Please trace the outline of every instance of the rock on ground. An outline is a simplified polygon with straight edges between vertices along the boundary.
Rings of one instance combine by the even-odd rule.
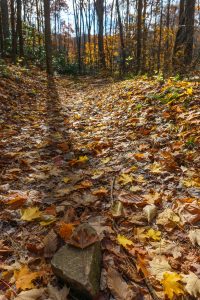
[[[80,249],[70,245],[66,245],[61,248],[54,256],[52,260],[52,268],[56,276],[64,280],[66,284],[70,287],[72,291],[81,297],[81,300],[91,299],[99,292],[101,269],[101,253],[100,244],[101,243],[97,242],[84,249]]]

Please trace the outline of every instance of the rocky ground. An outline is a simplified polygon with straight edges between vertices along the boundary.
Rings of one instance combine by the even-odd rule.
[[[73,79],[62,77],[46,79],[45,74],[35,69],[29,70],[18,67],[9,67],[3,73],[0,79],[0,107],[2,117],[0,123],[1,170],[0,201],[1,234],[0,241],[0,300],[69,299],[85,299],[90,296],[95,300],[116,299],[197,299],[200,295],[200,258],[199,254],[200,236],[200,178],[199,174],[200,160],[200,113],[199,84],[195,82],[182,81],[172,78],[165,81],[161,77],[152,79],[144,77],[115,82],[111,79],[104,79],[85,77]],[[76,252],[74,263],[70,264],[79,295],[74,294],[73,284],[65,280],[66,286],[51,264],[51,259],[63,245],[72,248],[72,258]],[[101,268],[100,290],[90,291],[94,283],[90,277],[98,279],[99,268]],[[102,264],[99,254],[96,263],[92,263],[99,240],[101,244]],[[84,259],[86,251],[91,253]],[[87,277],[87,282],[79,283]],[[81,224],[87,227],[79,229]]]

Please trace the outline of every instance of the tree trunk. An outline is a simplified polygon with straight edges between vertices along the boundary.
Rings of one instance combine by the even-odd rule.
[[[14,0],[11,0],[10,3],[11,19],[11,24],[12,40],[12,60],[15,65],[16,62],[17,46],[17,38],[15,24],[15,13]]]
[[[119,28],[120,37],[121,49],[122,56],[121,69],[123,74],[125,71],[126,56],[125,49],[124,39],[123,32],[123,27],[121,19],[119,4],[119,2],[120,1],[116,0],[116,6],[118,18]]]
[[[180,51],[183,46],[185,39],[185,0],[180,0],[179,14],[179,18],[178,31],[177,31],[175,43],[174,48],[174,53],[173,55],[175,59],[176,53]]]
[[[19,56],[22,57],[24,56],[24,50],[23,41],[23,37],[22,20],[22,5],[21,0],[17,0],[17,35],[19,43]]]
[[[45,27],[45,41],[46,59],[46,69],[48,74],[51,75],[53,74],[52,63],[52,51],[51,34],[51,29],[50,12],[50,0],[44,0],[44,9]]]
[[[0,1],[1,5],[1,15],[2,25],[3,41],[3,55],[5,51],[6,53],[6,51],[8,47],[9,31],[9,19],[8,8],[8,4],[7,0],[2,0]]]
[[[142,45],[141,40],[142,42],[142,16],[143,2],[142,0],[138,0],[137,15],[137,48],[136,52],[137,66],[137,70],[136,68],[137,73],[139,73],[141,69],[141,61]]]
[[[104,27],[104,0],[96,0],[95,3],[95,7],[97,15],[98,21],[98,42],[99,58],[101,66],[102,67],[104,68],[106,64],[105,61],[104,44],[104,39],[103,35]]]
[[[190,65],[192,62],[193,56],[193,52],[194,34],[194,30],[195,12],[195,0],[186,0],[185,13],[185,18],[186,36],[185,42],[184,57],[184,61],[185,65]]]

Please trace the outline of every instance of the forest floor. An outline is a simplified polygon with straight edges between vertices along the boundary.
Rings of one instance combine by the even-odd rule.
[[[0,123],[1,170],[0,201],[1,234],[0,241],[0,300],[66,299],[67,290],[58,282],[52,272],[50,264],[51,258],[58,248],[70,239],[74,229],[80,223],[88,222],[95,228],[101,241],[103,256],[101,292],[96,299],[172,299],[197,299],[200,294],[200,230],[198,226],[200,222],[200,111],[199,84],[195,82],[179,81],[174,78],[164,81],[142,77],[130,80],[115,82],[110,79],[93,79],[89,77],[74,79],[63,77],[56,77],[48,80],[42,72],[14,67],[8,67],[5,74],[0,79],[0,108],[2,115]]]

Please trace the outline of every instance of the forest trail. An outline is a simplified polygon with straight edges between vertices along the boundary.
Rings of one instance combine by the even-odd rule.
[[[148,288],[140,277],[141,273],[150,278],[152,287],[162,300],[167,295],[179,295],[185,293],[194,296],[198,293],[185,287],[185,282],[196,278],[200,272],[198,255],[200,210],[199,204],[200,190],[199,164],[200,160],[199,91],[199,84],[195,82],[181,81],[172,78],[164,82],[156,78],[151,80],[144,77],[114,83],[111,79],[93,79],[85,77],[74,80],[62,77],[46,80],[43,73],[33,70],[29,76],[23,71],[16,70],[7,78],[1,79],[0,93],[2,100],[0,107],[2,111],[1,132],[0,186],[1,198],[1,240],[3,260],[0,268],[7,272],[3,278],[10,288],[1,282],[1,287],[6,293],[17,294],[22,290],[32,287],[41,288],[53,280],[49,260],[60,245],[69,239],[75,225],[88,221],[97,231],[101,240],[104,253],[101,286],[103,299],[109,299],[109,290],[117,299],[127,294],[139,298],[141,294],[146,299],[150,299]],[[30,279],[20,286],[20,273],[13,275],[13,271],[22,269],[27,265],[29,274],[38,273],[37,280],[34,285]],[[179,280],[186,278],[179,286],[167,290],[166,286],[170,281],[168,271]],[[130,257],[134,257],[136,264],[131,266]],[[54,236],[54,245],[47,237],[52,237],[52,229]],[[125,248],[126,252],[120,251],[119,244]]]

